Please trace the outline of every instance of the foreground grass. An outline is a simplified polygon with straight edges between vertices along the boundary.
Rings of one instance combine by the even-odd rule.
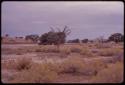
[[[124,67],[122,62],[118,62],[109,66],[107,67],[109,68],[104,69],[100,71],[99,71],[97,75],[93,77],[92,82],[97,83],[122,83],[123,81],[123,77]]]
[[[13,49],[12,52],[14,52],[14,50],[17,55],[23,54],[21,53],[33,52],[38,53],[36,52],[45,53],[58,53],[62,55],[69,55],[74,53],[79,54],[81,55],[79,56],[75,55],[75,56],[66,57],[66,60],[60,63],[55,63],[47,62],[47,61],[43,63],[37,63],[33,62],[33,60],[27,56],[28,57],[21,57],[16,60],[9,60],[5,62],[2,62],[2,69],[12,69],[20,72],[15,75],[13,75],[13,77],[11,81],[8,82],[11,83],[45,83],[56,82],[57,79],[63,74],[69,74],[77,76],[90,76],[90,82],[95,83],[118,83],[123,81],[123,70],[124,72],[123,66],[123,62],[121,61],[118,62],[117,60],[113,63],[106,63],[101,60],[95,60],[88,62],[87,63],[84,59],[84,56],[89,57],[95,57],[96,55],[90,49],[95,47],[96,48],[100,50],[97,53],[97,55],[104,56],[114,56],[123,53],[123,48],[120,47],[120,46],[114,49],[114,48],[109,46],[109,45],[106,47],[97,47],[93,45],[89,45],[85,46],[86,45],[80,45],[68,46],[62,45],[58,50],[56,46],[48,45],[44,46],[42,45],[40,46],[28,47],[24,49],[24,48]],[[9,50],[11,49],[4,49],[4,51]]]

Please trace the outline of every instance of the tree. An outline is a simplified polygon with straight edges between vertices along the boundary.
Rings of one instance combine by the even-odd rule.
[[[5,37],[9,37],[9,34],[6,34]]]
[[[88,41],[88,39],[84,39],[83,38],[82,43],[87,43]]]
[[[38,41],[39,37],[37,34],[33,34],[35,35],[29,35],[25,36],[25,40],[31,40],[36,43]]]
[[[52,45],[50,44],[59,45],[65,43],[66,37],[66,36],[70,34],[71,30],[67,28],[69,27],[65,26],[62,32],[59,28],[57,28],[58,30],[56,33],[55,31],[51,26],[51,31],[50,31],[47,33],[42,34],[39,40],[40,40],[40,41],[39,45],[43,44],[44,45],[48,45],[46,44]]]
[[[80,40],[78,39],[72,39],[74,40],[69,40],[68,43],[80,43]]]
[[[111,35],[108,39],[108,41],[113,41],[117,43],[118,42],[123,42],[124,40],[124,36],[120,33],[115,33]]]

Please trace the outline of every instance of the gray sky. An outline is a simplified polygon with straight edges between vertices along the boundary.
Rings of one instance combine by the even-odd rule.
[[[57,1],[49,2],[51,1],[46,2],[44,1],[38,2],[28,1],[30,2],[22,1],[14,1],[8,2],[10,1],[6,1],[2,3],[2,35],[8,34],[11,36],[24,36],[30,34],[38,34],[40,35],[46,32],[50,31],[50,26],[54,27],[58,27],[62,30],[64,29],[62,28],[66,25],[70,28],[72,32],[71,33],[67,38],[68,39],[73,39],[77,38],[82,39],[86,38],[90,39],[94,39],[100,36],[104,36],[104,38],[110,37],[109,36],[113,33],[114,33],[118,32],[123,34],[123,28],[124,30],[123,21],[124,14],[123,8],[124,10],[124,6],[123,2],[117,1],[116,3],[115,1],[109,2],[104,2],[100,1],[100,2],[95,1],[93,2],[91,1],[87,2],[83,1],[79,2],[73,1],[69,2],[65,1],[66,2],[62,1],[56,2]]]

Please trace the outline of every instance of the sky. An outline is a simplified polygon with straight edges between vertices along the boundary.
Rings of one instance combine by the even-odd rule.
[[[67,36],[67,40],[79,38],[80,39],[86,39],[84,38],[92,39],[99,38],[97,37],[103,36],[104,38],[108,38],[111,34],[116,33],[120,33],[124,34],[124,10],[124,6],[123,2],[117,1],[93,1],[95,2],[89,1],[90,2],[84,1],[52,1],[54,2],[48,1],[9,1],[5,1],[3,2],[2,3],[2,16],[1,14],[2,20],[2,27],[1,25],[2,36],[5,36],[3,35],[8,34],[13,37],[18,36],[23,36],[33,34],[37,34],[41,36],[44,33],[51,31],[50,27],[52,27],[56,30],[54,31],[59,31],[55,28],[60,28],[60,30],[63,30],[64,26],[67,25],[71,31],[71,33]]]

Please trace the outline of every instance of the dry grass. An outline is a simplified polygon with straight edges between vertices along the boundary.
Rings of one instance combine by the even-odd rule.
[[[99,82],[104,83],[111,82],[122,82],[123,80],[123,64],[120,62],[116,62],[118,63],[107,65],[110,63],[104,63],[103,60],[99,59],[101,60],[96,59],[88,62],[87,60],[86,62],[82,56],[91,57],[89,58],[97,56],[95,54],[97,53],[98,55],[105,56],[114,56],[123,53],[123,48],[119,43],[117,48],[116,46],[115,48],[116,44],[115,45],[111,46],[97,47],[93,45],[95,44],[83,44],[81,45],[60,45],[62,46],[58,49],[56,46],[50,45],[43,45],[31,47],[15,49],[11,50],[12,49],[2,49],[5,51],[7,50],[8,53],[14,53],[14,52],[19,55],[23,54],[21,53],[32,52],[42,52],[49,54],[49,56],[53,56],[52,55],[51,53],[55,53],[60,55],[64,57],[66,56],[67,57],[66,60],[63,61],[59,63],[46,62],[42,62],[41,64],[34,63],[31,58],[23,57],[20,58],[14,61],[15,60],[9,60],[5,62],[2,62],[2,70],[3,68],[8,69],[13,69],[19,72],[19,73],[13,76],[13,80],[9,82],[14,83],[42,83],[47,82],[45,83],[51,82],[55,82],[58,77],[60,77],[60,75],[67,74],[79,76],[80,75],[84,76],[88,76],[92,77],[92,82]],[[95,53],[90,50],[94,48],[96,48],[97,52]],[[118,60],[118,58],[111,58]],[[113,46],[115,47],[113,49]],[[107,43],[106,45],[108,45]],[[72,55],[69,55],[70,54]]]
[[[70,54],[71,52],[70,48],[68,47],[62,46],[64,47],[61,47],[59,51],[60,51],[60,53],[66,54]]]
[[[104,56],[112,56],[117,55],[124,52],[123,51],[122,49],[115,48],[117,49],[107,48],[105,49],[100,49],[99,55]]]
[[[81,75],[85,75],[90,76],[88,75],[92,76],[90,75],[96,75],[97,72],[102,69],[107,68],[107,64],[104,63],[98,60],[97,62],[97,60],[89,63],[87,63],[82,59],[84,58],[76,57],[71,57],[65,61],[62,63],[61,62],[60,69],[61,69],[60,72],[63,73],[77,74],[75,75],[79,74],[78,75],[80,74]]]
[[[71,52],[80,53],[81,52],[81,48],[79,47],[72,47],[71,50]]]
[[[43,63],[45,64],[33,64],[31,68],[27,70],[23,70],[23,71],[16,75],[12,81],[9,82],[13,83],[45,83],[54,82],[54,79],[55,81],[58,77],[58,75],[55,68],[53,68],[53,64],[47,63]]]
[[[36,49],[36,52],[47,52],[45,53],[51,52],[58,53],[59,51],[59,49],[55,46],[47,45],[43,46],[43,45],[39,47]]]
[[[112,65],[107,68],[100,71],[97,75],[98,76],[94,76],[92,80],[93,83],[119,83],[123,82],[123,69],[124,71],[123,67],[123,63],[121,62],[117,62],[117,63]]]
[[[109,43],[95,43],[95,47],[99,49],[107,48],[111,48],[113,46]]]
[[[83,48],[80,53],[82,55],[89,57],[94,57],[95,56],[90,50],[90,48],[89,50],[86,46],[86,48]]]
[[[2,68],[9,69],[15,69],[21,71],[22,70],[29,69],[30,68],[32,63],[33,63],[31,59],[32,58],[21,57],[21,58],[16,59],[18,60],[9,60],[2,62]]]
[[[16,69],[16,64],[15,60],[6,60],[8,61],[4,61],[1,63],[2,69]]]
[[[84,62],[83,64],[84,60],[83,62],[82,58],[77,57],[73,57],[71,58],[70,58],[65,61],[61,63],[60,68],[60,73],[73,73],[71,74],[79,73],[82,69],[84,66]]]
[[[20,71],[21,70],[25,70],[30,68],[32,63],[33,63],[32,59],[31,58],[23,57],[22,58],[18,58],[16,64],[16,69]]]

